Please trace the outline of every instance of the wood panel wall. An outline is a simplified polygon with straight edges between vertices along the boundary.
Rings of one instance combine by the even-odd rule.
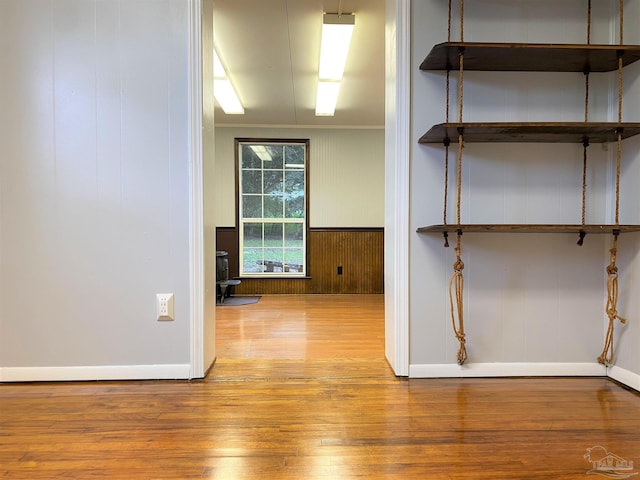
[[[309,229],[308,248],[308,279],[273,278],[257,279],[244,277],[241,284],[235,288],[235,293],[241,295],[282,294],[378,294],[383,293],[384,277],[383,251],[384,245],[384,232],[382,228],[362,229]],[[234,278],[238,277],[238,235],[235,227],[218,227],[217,232],[217,249],[228,251],[230,277]],[[342,266],[342,275],[338,274],[338,266]]]

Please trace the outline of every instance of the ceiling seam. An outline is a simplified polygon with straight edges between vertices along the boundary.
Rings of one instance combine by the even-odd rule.
[[[296,124],[298,123],[297,116],[297,99],[295,85],[293,69],[292,52],[290,25],[289,11],[288,6],[289,0],[285,0],[285,5],[287,24],[287,32],[289,51],[290,76],[293,95],[294,120]]]

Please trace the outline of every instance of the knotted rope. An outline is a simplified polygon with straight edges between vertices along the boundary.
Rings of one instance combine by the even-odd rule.
[[[453,266],[454,271],[450,278],[449,287],[449,292],[450,306],[452,326],[456,337],[460,344],[457,356],[457,363],[460,365],[464,364],[467,358],[466,343],[466,339],[464,329],[463,304],[463,297],[464,279],[463,274],[464,264],[461,259],[461,232],[458,230],[457,243],[455,248],[456,256],[456,260]]]
[[[613,242],[610,251],[610,262],[606,269],[607,275],[607,302],[605,311],[608,318],[608,326],[603,350],[598,358],[598,362],[609,367],[613,362],[614,348],[614,333],[615,319],[619,320],[622,324],[626,324],[627,320],[619,315],[617,311],[618,293],[618,268],[616,264],[618,240],[619,230],[613,230]],[[619,227],[620,197],[620,184],[622,149],[622,128],[616,129],[617,140],[615,190],[615,225]],[[622,123],[623,64],[622,53],[618,53],[618,123]],[[624,16],[623,0],[619,0],[619,4],[620,28],[619,26],[620,43],[622,46],[623,42]]]
[[[617,311],[618,293],[618,268],[616,264],[618,240],[619,230],[613,230],[613,244],[610,250],[610,262],[606,269],[607,275],[607,302],[605,311],[608,318],[608,326],[603,350],[598,358],[598,362],[609,367],[613,362],[614,348],[614,333],[615,319],[619,320],[622,324],[626,324],[627,320],[619,315]],[[616,129],[617,139],[616,166],[616,174],[615,181],[616,185],[615,196],[615,225],[619,226],[620,196],[620,184],[622,149],[622,128]],[[622,104],[623,76],[622,71],[623,67],[622,54],[618,54],[618,123],[622,123]],[[623,38],[623,1],[620,0],[620,41],[622,44]]]
[[[622,324],[626,324],[627,320],[619,315],[617,311],[618,291],[618,269],[616,265],[617,245],[618,235],[614,232],[614,239],[612,248],[610,250],[610,262],[606,270],[608,275],[607,282],[607,298],[606,313],[608,317],[608,326],[603,350],[598,358],[598,362],[609,367],[613,362],[614,344],[614,329],[615,319],[619,320]]]
[[[462,248],[462,231],[458,227],[455,251],[456,259],[453,265],[453,272],[450,278],[449,287],[450,312],[453,331],[459,343],[459,349],[457,353],[457,364],[462,365],[467,360],[466,339],[464,328],[463,302],[464,280],[463,274],[464,264],[461,258]],[[458,132],[457,171],[456,214],[456,223],[459,227],[461,221],[461,199],[462,177],[462,163],[464,140],[464,129],[460,125]],[[458,123],[462,124],[463,118],[464,49],[460,47],[459,54],[458,108]],[[463,21],[464,13],[464,0],[460,0],[460,37],[463,42],[464,25]]]

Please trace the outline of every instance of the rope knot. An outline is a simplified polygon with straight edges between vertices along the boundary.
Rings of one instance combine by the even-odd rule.
[[[614,337],[614,323],[617,318],[622,324],[626,324],[627,320],[619,316],[617,311],[618,295],[618,269],[615,262],[616,250],[615,246],[610,250],[611,256],[611,261],[606,270],[608,274],[607,287],[607,303],[605,311],[608,318],[608,326],[603,350],[601,354],[598,358],[598,362],[604,365],[609,366],[613,364],[614,346],[613,347]],[[614,242],[618,240],[616,236]]]
[[[464,268],[464,263],[459,257],[454,264],[453,267],[454,271],[461,274]]]
[[[606,312],[609,319],[612,323],[616,319],[620,321],[620,323],[625,324],[627,323],[627,319],[619,316],[617,310],[614,306],[610,306],[612,307],[607,308]]]
[[[603,354],[604,355],[600,355],[597,360],[598,360],[599,363],[608,367],[612,365],[611,360],[609,359]]]
[[[457,354],[457,362],[459,365],[463,365],[466,361],[467,357],[467,354],[466,349],[464,345],[464,342],[461,342],[461,346]]]

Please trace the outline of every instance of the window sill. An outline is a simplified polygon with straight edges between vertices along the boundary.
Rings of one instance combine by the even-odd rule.
[[[313,278],[310,276],[298,276],[276,275],[260,275],[258,276],[242,276],[234,277],[234,279],[243,280],[263,280],[276,279],[280,280],[284,279],[289,280],[309,280]]]

